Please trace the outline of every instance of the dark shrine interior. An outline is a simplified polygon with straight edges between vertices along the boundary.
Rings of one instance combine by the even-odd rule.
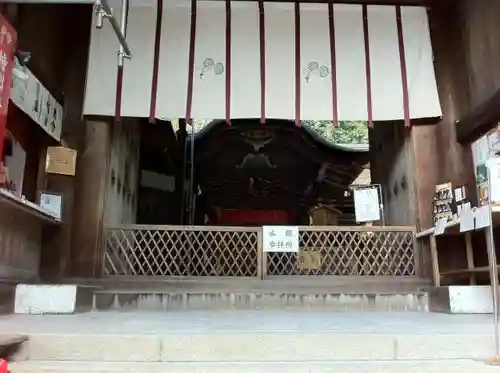
[[[228,126],[224,120],[214,120],[194,134],[194,143],[191,142],[190,126],[181,119],[177,130],[173,128],[171,123],[162,121],[141,126],[141,169],[175,177],[175,189],[171,191],[140,187],[137,220],[138,224],[255,225],[285,223],[303,225],[309,225],[309,211],[319,204],[327,204],[350,216],[354,214],[352,196],[345,193],[369,161],[369,151],[355,146],[344,146],[331,144],[306,126],[296,127],[294,121],[284,120],[267,120],[265,125],[261,125],[259,119],[236,119]],[[191,168],[191,157],[194,152],[194,168]]]

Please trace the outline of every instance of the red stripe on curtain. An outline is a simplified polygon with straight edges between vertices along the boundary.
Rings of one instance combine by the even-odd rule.
[[[115,121],[120,123],[121,119],[121,109],[122,103],[123,81],[123,66],[118,66],[117,71],[117,81],[116,85],[115,102]]]
[[[158,83],[158,77],[159,63],[161,43],[162,15],[163,17],[163,0],[157,0],[157,7],[156,28],[155,33],[154,56],[153,72],[152,81],[151,96],[150,111],[149,122],[154,123],[156,119],[155,114],[156,116],[157,93]]]
[[[117,70],[117,81],[116,85],[115,104],[115,121],[120,123],[121,119],[121,111],[122,103],[123,85],[124,63],[120,65],[120,59]],[[124,34],[125,38],[127,33],[128,14],[128,10],[122,9],[122,12],[126,11],[125,25],[124,30],[125,30]],[[125,58],[121,59],[124,62]]]
[[[190,40],[189,50],[188,71],[188,85],[187,89],[186,112],[185,119],[188,124],[192,125],[192,119],[191,117],[192,111],[193,81],[194,77],[194,64],[195,52],[196,30],[196,18],[197,4],[196,0],[191,0]]]
[[[264,124],[266,120],[266,77],[265,54],[265,23],[264,2],[263,0],[259,0],[258,4],[259,10],[259,33],[260,55],[260,70],[261,92],[261,113],[260,120],[261,124]]]
[[[296,126],[301,127],[301,96],[300,98],[301,90],[301,66],[300,59],[301,61],[300,37],[301,33],[300,24],[300,3],[295,2],[294,6],[295,22],[295,122]]]
[[[396,18],[398,39],[399,53],[401,69],[403,97],[404,122],[406,127],[410,127],[411,125],[410,115],[408,86],[407,71],[405,52],[404,38],[403,31],[401,15],[401,6],[396,6]]]
[[[226,88],[225,97],[225,108],[226,124],[230,126],[231,116],[231,0],[226,0],[226,39],[225,74],[225,90]]]
[[[369,44],[369,34],[368,19],[367,6],[365,3],[362,7],[363,29],[364,38],[365,54],[365,66],[366,74],[367,96],[367,101],[368,123],[369,127],[373,127],[373,119],[372,96],[371,71],[370,51]]]
[[[328,2],[328,10],[330,38],[330,61],[331,67],[332,93],[332,108],[333,112],[332,115],[334,126],[339,127],[338,114],[337,85],[336,72],[336,54],[335,35],[334,12],[334,5],[332,2]]]

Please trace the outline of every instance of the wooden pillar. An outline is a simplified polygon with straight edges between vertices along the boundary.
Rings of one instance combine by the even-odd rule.
[[[413,191],[415,218],[415,222],[418,230],[424,230],[433,226],[432,216],[433,212],[433,200],[435,191],[435,187],[439,182],[440,178],[439,173],[439,162],[437,158],[437,145],[436,130],[435,126],[413,126],[411,130],[411,144],[413,168]]]
[[[41,154],[38,187],[63,194],[63,209],[62,218],[64,223],[50,234],[45,235],[45,239],[42,251],[40,272],[43,280],[56,280],[62,277],[72,277],[71,268],[75,267],[72,263],[72,251],[73,233],[79,229],[73,225],[80,221],[78,208],[80,200],[76,187],[82,183],[81,166],[80,158],[86,159],[84,152],[88,143],[88,130],[82,118],[81,110],[83,105],[87,65],[88,47],[90,40],[90,25],[93,13],[92,5],[71,5],[59,9],[62,13],[58,19],[66,21],[61,29],[65,30],[61,38],[63,46],[57,55],[57,62],[59,81],[62,85],[60,91],[64,92],[64,103],[65,112],[61,138],[64,145],[78,151],[78,156],[76,176],[45,175],[43,171],[45,154]],[[28,50],[35,52],[31,46]]]
[[[84,137],[84,142],[78,158],[75,197],[73,212],[71,250],[71,275],[75,277],[95,277],[100,275],[100,260],[99,251],[104,210],[105,196],[108,172],[110,137],[110,126],[107,122],[87,120],[85,124]]]
[[[463,19],[465,10],[464,6],[465,2],[454,2],[444,1],[434,5],[429,12],[429,21],[431,32],[431,38],[435,59],[434,63],[438,90],[443,113],[442,121],[436,126],[436,161],[439,165],[439,182],[451,182],[456,185],[471,182],[473,177],[470,148],[457,142],[455,122],[470,112],[470,98],[466,52],[467,43],[464,35],[465,25]],[[460,65],[457,61],[463,61]]]
[[[443,114],[441,121],[436,126],[415,126],[411,132],[413,151],[415,178],[415,190],[417,213],[417,227],[423,230],[432,226],[432,201],[435,191],[435,185],[444,182],[451,182],[455,185],[465,184],[474,185],[470,148],[457,142],[455,122],[469,112],[470,108],[468,73],[466,62],[457,65],[457,61],[466,61],[466,49],[467,45],[464,35],[464,2],[443,1],[433,5],[428,14],[431,33],[431,38],[435,59],[434,63],[438,90]],[[469,194],[474,194],[474,190],[469,190]]]

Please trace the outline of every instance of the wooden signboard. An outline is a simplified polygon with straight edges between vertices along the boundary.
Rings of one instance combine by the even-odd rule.
[[[304,270],[317,270],[321,268],[322,262],[321,254],[315,249],[303,249],[299,251],[297,265],[299,269]]]
[[[50,147],[47,149],[46,166],[46,172],[52,174],[66,175],[70,176],[74,176],[76,172],[76,162],[77,152],[71,149],[63,147]]]

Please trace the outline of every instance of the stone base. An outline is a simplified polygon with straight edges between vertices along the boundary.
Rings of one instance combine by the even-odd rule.
[[[20,284],[16,286],[14,313],[19,314],[72,314],[78,312],[86,312],[92,310],[92,288],[75,285],[38,285]]]
[[[452,314],[487,314],[493,312],[493,306],[491,286],[444,286],[431,289],[428,291],[429,301],[429,309],[433,312],[442,312]]]
[[[94,307],[98,310],[143,310],[166,311],[193,310],[227,310],[231,309],[252,310],[273,309],[277,310],[292,309],[321,309],[331,311],[428,311],[428,301],[426,293],[392,294],[317,294],[313,293],[303,294],[296,292],[275,292],[253,291],[237,293],[219,292],[188,292],[178,293],[156,292],[118,291],[95,291],[94,300]]]

